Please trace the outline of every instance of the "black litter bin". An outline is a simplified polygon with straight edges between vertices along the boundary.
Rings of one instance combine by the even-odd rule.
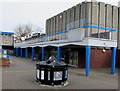
[[[37,81],[35,81],[41,84],[48,85],[53,85],[51,86],[56,85],[64,85],[66,83],[68,76],[68,65],[61,61],[62,62],[57,61],[57,59],[53,56],[51,56],[47,61],[43,61],[39,63],[36,64],[36,77]]]

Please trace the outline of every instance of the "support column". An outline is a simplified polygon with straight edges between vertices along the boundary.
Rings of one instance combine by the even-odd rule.
[[[115,74],[116,72],[116,50],[118,50],[114,47],[113,49],[112,47],[112,56],[111,69],[111,74]]]
[[[16,48],[16,55],[18,58],[18,48]]]
[[[60,61],[61,57],[61,48],[59,46],[57,50],[58,50],[58,61]]]
[[[16,48],[14,48],[14,56],[16,56]]]
[[[32,47],[32,61],[34,61],[34,47]]]
[[[17,53],[18,51],[17,55],[19,58],[20,53],[19,55],[19,48],[17,48]]]
[[[22,48],[20,48],[20,56],[22,59]]]
[[[16,54],[15,52],[17,58],[17,47],[16,49]]]
[[[42,47],[42,61],[45,61],[44,54],[44,47]]]
[[[28,58],[28,48],[25,48],[25,58]]]
[[[90,66],[90,58],[91,50],[91,46],[86,46],[86,76],[89,76]]]

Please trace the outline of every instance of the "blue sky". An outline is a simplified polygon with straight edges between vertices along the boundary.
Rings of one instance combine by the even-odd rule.
[[[13,32],[15,27],[20,24],[24,24],[31,23],[31,24],[39,26],[45,30],[45,20],[65,10],[66,9],[67,9],[77,4],[82,2],[84,0],[0,0],[0,30],[3,31],[8,31]],[[101,1],[115,5],[118,5],[118,1],[120,0],[98,0],[96,1]],[[89,1],[91,0],[87,0]]]

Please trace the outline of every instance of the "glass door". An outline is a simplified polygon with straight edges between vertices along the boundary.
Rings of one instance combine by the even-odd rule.
[[[70,55],[69,58],[69,64],[71,65],[78,66],[78,51],[71,51],[69,55]]]

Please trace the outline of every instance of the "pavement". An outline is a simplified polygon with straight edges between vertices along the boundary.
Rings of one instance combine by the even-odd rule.
[[[85,69],[83,68],[74,68],[70,67],[69,70],[69,75],[68,82],[69,84],[67,86],[63,87],[47,87],[41,86],[35,83],[36,72],[35,65],[37,63],[36,61],[32,62],[31,59],[27,59],[23,58],[22,59],[18,57],[14,57],[10,59],[12,63],[10,66],[11,67],[6,67],[2,68],[2,89],[118,89],[118,74],[115,74],[114,75],[110,74],[111,69],[109,68],[103,68],[91,69],[90,74],[90,76],[86,77],[85,74]],[[117,68],[117,73],[118,73],[118,69]]]

